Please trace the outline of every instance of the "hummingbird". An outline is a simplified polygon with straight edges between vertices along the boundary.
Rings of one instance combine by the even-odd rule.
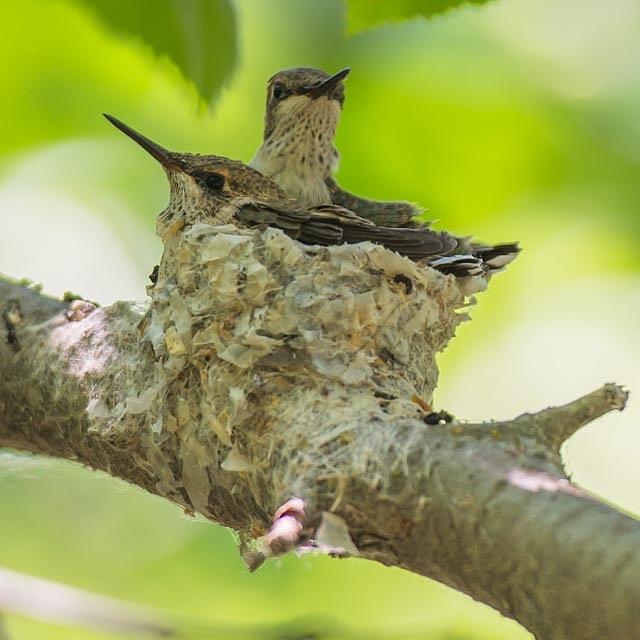
[[[273,179],[283,190],[310,206],[331,203],[341,206],[379,225],[390,227],[424,228],[430,223],[419,223],[414,218],[423,211],[417,205],[403,201],[382,201],[367,199],[350,193],[339,186],[333,177],[338,165],[340,155],[333,143],[345,97],[344,80],[351,71],[347,67],[331,75],[320,69],[297,67],[278,72],[268,80],[263,142],[249,165]],[[482,255],[485,270],[492,274],[500,270],[516,257],[520,250],[516,242],[493,246],[471,242],[470,238],[456,238],[461,253]],[[448,263],[455,262],[449,256]]]
[[[335,203],[380,225],[394,227],[407,227],[424,226],[414,222],[414,218],[423,210],[407,201],[388,202],[366,199],[347,192],[338,185],[333,176],[338,167],[340,156],[334,144],[335,136],[345,98],[343,81],[350,71],[347,67],[331,75],[319,69],[298,67],[280,71],[268,79],[263,142],[250,163],[252,167],[270,177],[284,190],[308,205]]]
[[[444,232],[438,232],[428,228],[394,228],[382,227],[341,206],[329,203],[310,206],[282,190],[274,181],[244,163],[221,156],[171,152],[111,115],[103,114],[111,123],[156,159],[164,169],[170,185],[169,205],[158,216],[158,231],[163,238],[188,224],[203,222],[220,225],[229,224],[247,228],[268,226],[276,228],[305,245],[330,245],[372,241],[418,262],[423,262],[446,274],[472,279],[474,292],[485,288],[487,278],[502,267],[492,266],[491,262],[514,251],[514,245],[485,245],[473,251],[469,242]]]

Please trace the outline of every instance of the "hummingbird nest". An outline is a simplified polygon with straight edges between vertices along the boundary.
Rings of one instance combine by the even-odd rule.
[[[127,369],[126,380],[113,381],[119,390],[112,406],[89,406],[91,418],[100,418],[106,429],[118,431],[133,419],[139,429],[143,420],[147,426],[146,449],[160,483],[159,493],[170,494],[185,507],[246,532],[246,513],[260,511],[265,522],[279,500],[296,491],[304,493],[321,461],[323,445],[333,437],[324,429],[314,430],[312,413],[334,407],[341,428],[334,434],[343,438],[353,409],[367,415],[421,417],[427,412],[439,376],[435,360],[466,316],[458,311],[465,301],[453,276],[446,276],[372,243],[323,247],[302,245],[275,228],[249,229],[196,223],[167,237],[156,283],[148,288],[152,301],[139,325],[138,362],[149,362],[149,370]],[[286,450],[295,442],[305,442],[304,463],[275,477],[267,477],[274,455]],[[238,508],[218,511],[215,496],[229,492]],[[172,469],[167,459],[181,459],[182,469]],[[184,487],[176,496],[176,485]]]

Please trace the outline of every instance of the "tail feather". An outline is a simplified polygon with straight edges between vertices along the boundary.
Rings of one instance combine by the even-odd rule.
[[[462,277],[480,275],[484,274],[483,262],[481,258],[470,255],[451,255],[449,256],[439,257],[428,261],[429,266],[445,274],[451,274],[457,277]]]
[[[429,266],[445,274],[453,274],[458,280],[458,285],[465,296],[469,296],[486,289],[488,282],[494,274],[501,271],[516,258],[521,249],[517,243],[505,243],[497,245],[488,245],[472,244],[470,248],[470,254],[460,254],[444,256],[431,259],[427,262]]]
[[[477,246],[473,247],[473,254],[481,259],[489,273],[496,273],[502,270],[511,262],[515,259],[521,250],[518,243],[505,243],[491,246]]]

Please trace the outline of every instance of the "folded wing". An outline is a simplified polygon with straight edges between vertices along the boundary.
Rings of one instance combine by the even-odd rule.
[[[330,204],[307,208],[285,202],[276,204],[259,202],[254,202],[240,207],[236,215],[239,221],[248,226],[264,225],[279,228],[288,235],[304,243],[326,245],[370,241],[379,244],[417,261],[448,255],[455,251],[459,246],[458,240],[453,236],[444,232],[437,232],[427,228],[394,228],[377,226],[369,220],[363,219],[351,211],[339,206]]]

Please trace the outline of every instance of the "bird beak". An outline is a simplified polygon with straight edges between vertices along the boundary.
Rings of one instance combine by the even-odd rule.
[[[344,68],[326,80],[317,85],[309,88],[305,93],[314,100],[322,96],[329,96],[334,87],[336,87],[350,72],[350,68]]]
[[[105,113],[105,118],[117,128],[137,143],[159,162],[166,170],[183,170],[184,166],[181,160],[173,153],[167,150],[133,129],[118,119],[110,115]]]

